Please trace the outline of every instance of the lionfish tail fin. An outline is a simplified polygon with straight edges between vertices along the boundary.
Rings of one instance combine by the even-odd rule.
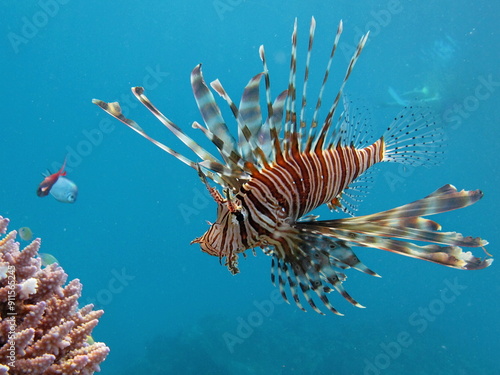
[[[439,164],[443,154],[446,136],[442,128],[432,113],[428,108],[422,108],[414,105],[410,105],[402,109],[387,129],[383,136],[385,147],[383,161],[388,162],[395,162],[415,166],[426,166]]]

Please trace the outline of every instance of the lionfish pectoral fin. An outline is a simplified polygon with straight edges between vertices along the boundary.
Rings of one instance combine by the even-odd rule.
[[[317,298],[332,312],[340,314],[327,299],[327,294],[334,289],[356,307],[363,307],[348,294],[343,285],[346,277],[342,270],[352,267],[370,275],[380,276],[363,264],[351,249],[353,245],[380,249],[458,269],[469,270],[481,269],[489,266],[493,260],[476,257],[469,251],[463,251],[461,247],[484,247],[488,242],[478,237],[467,237],[455,232],[440,232],[441,226],[433,221],[419,216],[430,215],[466,207],[478,201],[482,196],[481,191],[458,191],[451,185],[446,185],[422,199],[387,211],[364,216],[328,221],[316,221],[314,217],[295,222],[294,228],[299,232],[290,253],[284,254],[284,259],[277,253],[273,253],[273,283],[277,280],[283,297],[287,299],[285,290],[287,286],[299,308],[304,309],[300,301],[300,294],[304,297],[310,306],[322,315],[313,298]],[[427,245],[419,245],[411,241],[427,242]]]
[[[227,176],[228,170],[217,158],[207,151],[191,138],[184,133],[181,128],[174,123],[159,111],[146,96],[142,87],[133,87],[132,92],[141,103],[170,131],[199,157],[204,161],[204,166],[214,172],[207,172],[205,175],[217,183],[224,186],[234,186],[235,178],[232,176],[244,177],[244,173],[242,169],[237,167],[235,162],[230,159],[231,171],[230,176]],[[198,169],[198,163],[196,163],[162,143],[151,137],[134,121],[125,117],[122,112],[120,105],[116,102],[108,103],[94,98],[92,102],[97,105],[106,112],[120,121],[164,151],[172,155],[185,164],[195,169]],[[205,135],[212,141],[214,136],[207,130]],[[239,160],[236,155],[235,160]],[[222,142],[218,137],[218,141]]]
[[[482,196],[481,191],[458,191],[451,185],[446,185],[424,198],[408,204],[389,210],[370,215],[344,219],[327,221],[319,221],[300,224],[314,231],[345,241],[350,244],[365,247],[377,248],[407,256],[422,259],[457,269],[472,270],[486,268],[492,263],[493,259],[484,259],[473,256],[471,252],[463,251],[462,247],[485,247],[488,242],[478,237],[465,236],[456,232],[440,232],[441,226],[433,221],[419,216],[425,216],[453,210],[468,206],[478,201]],[[418,245],[410,241],[428,242],[428,245]]]
[[[319,299],[328,310],[338,315],[342,315],[330,302],[327,294],[334,290],[355,306],[361,308],[365,307],[358,302],[345,290],[343,283],[347,278],[342,270],[352,267],[374,276],[380,276],[366,267],[358,258],[345,242],[310,230],[306,227],[312,221],[304,221],[296,224],[299,231],[295,249],[283,259],[278,253],[273,253],[272,270],[272,280],[274,284],[277,280],[283,298],[288,302],[286,291],[288,286],[294,301],[300,309],[306,311],[301,302],[302,296],[316,313],[323,314],[314,300]]]
[[[128,126],[140,133],[145,131],[134,121],[126,118],[123,114],[120,106],[118,102],[112,102],[108,103],[101,100],[96,99],[92,99],[92,103],[97,105],[106,112]]]
[[[236,167],[242,163],[242,157],[238,150],[237,143],[228,128],[222,116],[219,106],[218,106],[212,93],[209,89],[204,80],[201,68],[201,63],[192,70],[191,77],[191,84],[194,96],[201,114],[206,125],[207,132],[205,133],[211,142],[216,146],[225,162],[231,167]]]
[[[133,130],[163,150],[172,155],[182,162],[195,169],[197,169],[197,163],[194,162],[175,151],[167,146],[151,137],[134,121],[125,117],[123,114],[119,103],[115,102],[108,103],[101,100],[96,99],[92,99],[92,103],[97,105],[107,113],[126,125]],[[132,89],[137,91],[138,88],[134,88]]]

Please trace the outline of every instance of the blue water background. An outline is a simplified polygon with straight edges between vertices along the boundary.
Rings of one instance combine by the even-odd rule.
[[[498,16],[500,9],[498,2],[431,1],[317,1],[303,2],[254,0],[113,2],[68,0],[43,10],[42,2],[0,4],[1,125],[0,214],[11,219],[10,230],[28,225],[42,240],[42,251],[54,255],[70,276],[84,283],[81,305],[92,302],[106,311],[93,335],[112,349],[101,371],[108,374],[500,374],[499,313],[500,280],[497,263],[483,271],[461,271],[372,249],[356,249],[363,262],[384,277],[380,279],[349,270],[346,289],[367,308],[357,309],[335,294],[331,299],[345,317],[304,312],[279,300],[266,305],[276,294],[269,278],[270,259],[257,250],[258,256],[240,260],[241,274],[232,277],[223,266],[188,242],[206,230],[206,220],[215,220],[215,206],[194,171],[152,145],[92,104],[91,98],[122,102],[129,115],[155,137],[189,157],[195,157],[144,108],[132,98],[129,87],[143,85],[158,108],[198,140],[203,136],[189,127],[194,120],[201,121],[188,81],[191,69],[202,61],[207,82],[219,78],[236,102],[249,79],[262,70],[257,48],[265,44],[274,94],[286,88],[290,39],[294,18],[299,17],[299,64],[304,61],[310,16],[317,19],[316,41],[311,79],[311,106],[324,70],[338,21],[343,18],[345,29],[334,67],[327,103],[331,101],[347,63],[347,54],[365,30],[373,32],[346,88],[351,98],[369,107],[377,137],[400,109],[387,105],[389,86],[401,93],[425,86],[442,97],[433,107],[448,129],[447,156],[439,167],[414,169],[382,164],[376,182],[359,211],[364,214],[380,211],[423,197],[448,182],[460,189],[482,189],[486,196],[474,206],[437,217],[444,230],[484,237],[490,241],[489,252],[498,254],[499,235],[498,140],[500,136],[500,89]],[[46,168],[55,170],[69,151],[68,176],[80,186],[78,201],[71,206],[34,193]],[[442,295],[451,284],[460,286],[451,302]],[[322,209],[322,218],[340,216]],[[26,28],[26,22],[35,22],[38,26]],[[456,105],[467,106],[459,115]],[[231,117],[222,101],[227,120]],[[105,125],[106,134],[97,130]]]

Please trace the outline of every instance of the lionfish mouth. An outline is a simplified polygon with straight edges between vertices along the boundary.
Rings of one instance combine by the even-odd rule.
[[[239,273],[239,270],[237,266],[238,262],[237,252],[230,250],[227,254],[220,248],[214,247],[210,242],[206,240],[207,232],[203,236],[193,239],[190,244],[199,243],[201,251],[206,253],[212,256],[218,257],[220,265],[225,257],[225,262],[224,264],[233,275]]]
[[[93,103],[169,154],[196,170],[218,207],[216,223],[202,236],[190,242],[200,244],[202,251],[219,258],[233,274],[238,272],[237,263],[238,253],[258,247],[272,258],[272,280],[280,289],[283,299],[290,293],[298,307],[304,310],[301,300],[305,299],[315,312],[323,314],[314,301],[320,301],[329,311],[339,314],[326,295],[335,290],[354,306],[361,307],[343,288],[347,269],[353,268],[373,276],[379,276],[363,264],[352,250],[353,246],[376,248],[458,269],[470,270],[488,267],[493,259],[481,259],[462,249],[484,247],[488,241],[454,232],[442,232],[439,224],[424,217],[466,207],[478,201],[483,195],[480,190],[458,191],[453,185],[445,185],[422,199],[383,212],[357,217],[355,211],[369,184],[371,167],[381,162],[392,162],[415,166],[433,164],[440,155],[444,133],[430,111],[413,103],[399,113],[384,133],[374,139],[368,131],[371,119],[361,114],[344,95],[344,87],[368,39],[368,34],[362,36],[348,65],[339,89],[322,122],[319,117],[333,60],[343,28],[342,21],[338,27],[313,113],[308,113],[307,96],[310,63],[316,23],[312,17],[301,94],[297,98],[297,20],[294,24],[288,87],[272,100],[270,78],[264,47],[258,48],[264,71],[251,78],[245,87],[239,107],[229,96],[218,79],[210,83],[211,88],[227,102],[234,117],[238,135],[232,135],[212,92],[204,80],[200,63],[191,72],[191,86],[205,126],[194,120],[193,128],[202,132],[216,147],[221,156],[215,156],[187,135],[183,130],[164,115],[149,100],[140,86],[132,88],[134,95],[179,139],[195,153],[201,162],[193,161],[151,137],[134,121],[124,116],[118,103],[108,103],[94,99]],[[330,208],[352,214],[350,218],[321,221],[310,212],[325,204]],[[224,192],[209,186],[207,180],[215,182]],[[265,97],[259,93],[262,80],[265,87]],[[267,118],[263,116],[261,107],[267,109]],[[340,115],[337,108],[343,105]]]
[[[204,236],[202,236],[194,239],[190,242],[191,246],[193,244],[199,244],[202,251],[210,255],[220,257],[222,256],[220,251],[219,250],[213,247],[205,240],[204,241]]]

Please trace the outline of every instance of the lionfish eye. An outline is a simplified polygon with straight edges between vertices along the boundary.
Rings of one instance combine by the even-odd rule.
[[[234,212],[234,214],[235,215],[238,222],[243,222],[244,220],[244,215],[240,212],[242,211],[238,211]]]

